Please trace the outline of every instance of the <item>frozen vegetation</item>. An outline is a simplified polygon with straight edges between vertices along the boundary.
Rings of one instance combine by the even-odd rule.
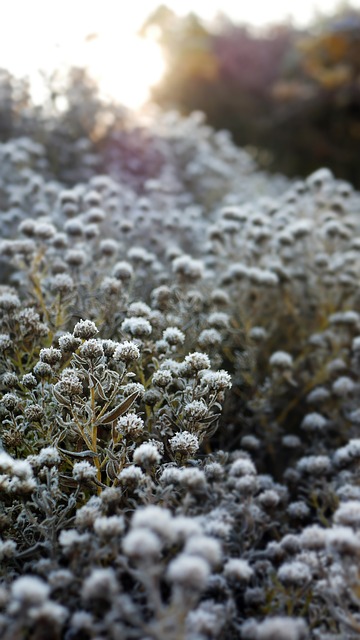
[[[1,540],[0,635],[3,640],[348,640],[360,638],[360,394],[360,197],[348,183],[336,179],[326,167],[295,183],[259,172],[246,152],[235,147],[225,132],[214,133],[197,114],[185,119],[173,114],[159,114],[142,131],[127,129],[127,166],[119,133],[96,158],[88,140],[59,141],[59,173],[54,174],[42,143],[28,136],[13,137],[0,144],[1,287],[0,298]],[[74,174],[62,161],[77,153]],[[146,158],[141,147],[141,135],[147,135]]]

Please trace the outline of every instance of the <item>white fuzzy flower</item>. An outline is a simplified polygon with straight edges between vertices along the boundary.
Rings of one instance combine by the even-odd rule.
[[[91,465],[88,461],[82,461],[74,464],[72,472],[73,477],[76,481],[80,482],[84,480],[92,479],[96,478],[97,474],[97,470],[95,466]]]

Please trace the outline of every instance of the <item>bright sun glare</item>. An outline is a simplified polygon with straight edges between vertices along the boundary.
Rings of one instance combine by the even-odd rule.
[[[86,66],[98,82],[101,93],[110,97],[131,108],[139,108],[150,96],[150,87],[159,81],[164,71],[165,66],[159,45],[151,39],[144,40],[136,34],[151,12],[155,10],[162,0],[138,0],[128,3],[122,0],[63,0],[56,2],[46,0],[11,0],[2,11],[5,17],[0,24],[0,68],[6,69],[17,76],[29,76],[35,100],[41,101],[44,95],[39,70],[49,72],[71,66]],[[260,0],[253,0],[248,4],[234,0],[163,0],[176,13],[183,14],[193,10],[206,18],[213,17],[219,9],[230,15],[235,20],[246,20],[253,24],[265,24],[269,21],[285,19],[290,14],[300,23],[310,19],[315,6],[328,11],[334,8],[338,0],[304,0],[291,3],[287,0],[272,0],[271,4]],[[359,0],[353,0],[355,5],[359,5]]]
[[[101,93],[123,103],[132,108],[138,108],[145,102],[149,95],[150,88],[160,80],[165,69],[165,65],[159,45],[151,40],[145,40],[133,34],[123,36],[115,42],[101,36],[88,44],[88,64],[93,76],[97,79]]]
[[[13,0],[5,9],[7,20],[0,23],[0,66],[17,76],[30,78],[34,99],[40,103],[44,97],[44,88],[40,71],[64,70],[71,66],[86,67],[98,83],[101,93],[116,100],[130,108],[138,108],[149,98],[150,87],[159,81],[164,71],[165,66],[160,47],[153,39],[142,39],[137,33],[150,13],[157,5],[156,0],[139,0],[125,7],[122,0],[75,0],[64,0],[58,3],[51,3],[47,0]]]

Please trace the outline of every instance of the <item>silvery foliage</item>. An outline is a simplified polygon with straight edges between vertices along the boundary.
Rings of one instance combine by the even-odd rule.
[[[359,309],[359,195],[346,183],[336,180],[328,169],[321,169],[305,180],[292,183],[260,173],[246,152],[235,148],[227,134],[212,131],[197,113],[188,118],[159,113],[147,127],[164,159],[156,176],[144,176],[140,189],[124,180],[115,153],[107,176],[91,172],[83,181],[58,182],[49,175],[42,147],[30,138],[13,139],[0,145],[1,259],[4,276],[0,291],[1,425],[0,478],[1,637],[6,638],[125,638],[248,639],[357,638],[360,632],[358,560],[360,551],[359,437],[360,314]],[[78,150],[86,165],[89,147]]]

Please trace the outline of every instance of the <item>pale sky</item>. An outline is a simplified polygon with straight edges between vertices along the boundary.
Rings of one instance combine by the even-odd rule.
[[[14,74],[31,78],[35,93],[40,93],[38,69],[49,70],[71,64],[87,66],[98,80],[103,91],[131,107],[137,107],[147,100],[150,86],[160,78],[164,67],[160,51],[154,42],[144,42],[135,34],[150,13],[160,4],[161,0],[21,0],[0,0],[0,68],[6,68]],[[182,16],[192,10],[208,20],[221,10],[235,20],[242,20],[257,26],[290,18],[298,25],[304,25],[311,19],[316,8],[328,13],[338,5],[338,0],[251,0],[167,0],[162,2]],[[98,38],[89,42],[85,42],[85,37],[93,33],[98,34]],[[360,8],[360,0],[354,0],[353,5]]]

